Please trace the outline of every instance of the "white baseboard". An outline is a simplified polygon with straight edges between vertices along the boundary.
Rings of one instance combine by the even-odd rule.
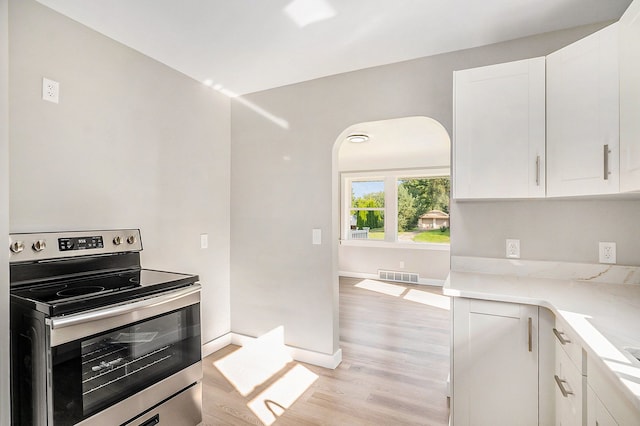
[[[445,280],[427,279],[423,278],[419,278],[419,280],[418,284],[425,285],[433,286],[442,287],[444,286]]]
[[[202,345],[202,356],[203,358],[210,355],[219,350],[227,346],[232,343],[232,333],[227,333],[217,338]]]
[[[338,349],[334,354],[326,354],[299,348],[291,346],[285,345],[288,352],[292,359],[298,361],[330,369],[334,369],[342,362],[342,350]],[[202,356],[205,357],[231,344],[243,346],[257,338],[230,332],[211,341],[203,345],[202,350]]]
[[[333,355],[321,353],[304,349],[286,345],[285,346],[291,357],[292,358],[297,361],[307,363],[325,368],[334,369],[339,365],[342,360],[342,352],[339,348]],[[236,333],[232,333],[231,343],[237,345],[242,346],[256,339],[255,337],[248,336]]]
[[[294,347],[286,346],[291,356],[294,360],[318,366],[329,369],[335,369],[342,361],[342,350],[339,348],[333,355],[315,352]]]
[[[346,271],[338,271],[338,275],[344,277],[354,278],[371,279],[378,280],[379,278],[377,274],[356,272]],[[424,278],[419,278],[418,282],[417,284],[421,285],[425,285],[443,287],[445,280],[430,279]]]

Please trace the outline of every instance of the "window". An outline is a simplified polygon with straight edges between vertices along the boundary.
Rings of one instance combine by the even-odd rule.
[[[363,181],[351,181],[351,208],[349,212],[349,228],[348,239],[371,239],[384,240],[385,236],[384,231],[385,196],[383,180],[367,180]]]
[[[449,243],[449,205],[450,179],[446,177],[438,177],[436,178],[401,178],[397,180],[398,193],[397,197],[398,209],[397,228],[399,241],[425,243]]]
[[[420,174],[396,171],[375,175],[364,173],[344,173],[342,177],[344,191],[342,215],[343,220],[342,233],[342,240],[373,240],[411,244],[418,243],[449,244],[449,204],[450,180],[448,176],[431,176],[427,171]]]

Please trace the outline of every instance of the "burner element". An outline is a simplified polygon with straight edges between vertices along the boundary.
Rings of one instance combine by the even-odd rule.
[[[36,293],[46,293],[59,292],[67,288],[67,284],[63,284],[61,285],[56,286],[52,289],[51,287],[47,286],[37,287],[31,288],[30,287],[29,292]]]
[[[95,293],[105,290],[105,287],[99,286],[79,286],[77,287],[73,287],[61,290],[56,293],[57,296],[64,297],[68,297],[79,296],[88,294]]]

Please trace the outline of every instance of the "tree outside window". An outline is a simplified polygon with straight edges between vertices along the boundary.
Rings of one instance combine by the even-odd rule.
[[[385,216],[394,232],[388,231],[396,235],[389,235],[392,241],[419,243],[449,243],[449,209],[450,177],[406,177],[393,173],[383,178],[369,179],[364,178],[348,179],[345,189],[351,193],[351,197],[347,220],[349,231],[345,238],[356,240],[385,240]],[[397,214],[390,215],[388,211],[395,211]],[[389,186],[385,192],[385,181]],[[389,210],[389,204],[396,204]],[[387,197],[387,205],[384,204]]]
[[[449,207],[450,179],[446,177],[439,177],[435,178],[414,178],[398,179],[398,240],[405,241],[439,243],[449,243]]]

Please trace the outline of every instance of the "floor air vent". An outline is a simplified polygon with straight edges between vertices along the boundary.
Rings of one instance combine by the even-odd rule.
[[[416,273],[412,273],[392,271],[382,270],[378,270],[379,279],[390,281],[402,282],[406,283],[417,284],[420,276]]]

